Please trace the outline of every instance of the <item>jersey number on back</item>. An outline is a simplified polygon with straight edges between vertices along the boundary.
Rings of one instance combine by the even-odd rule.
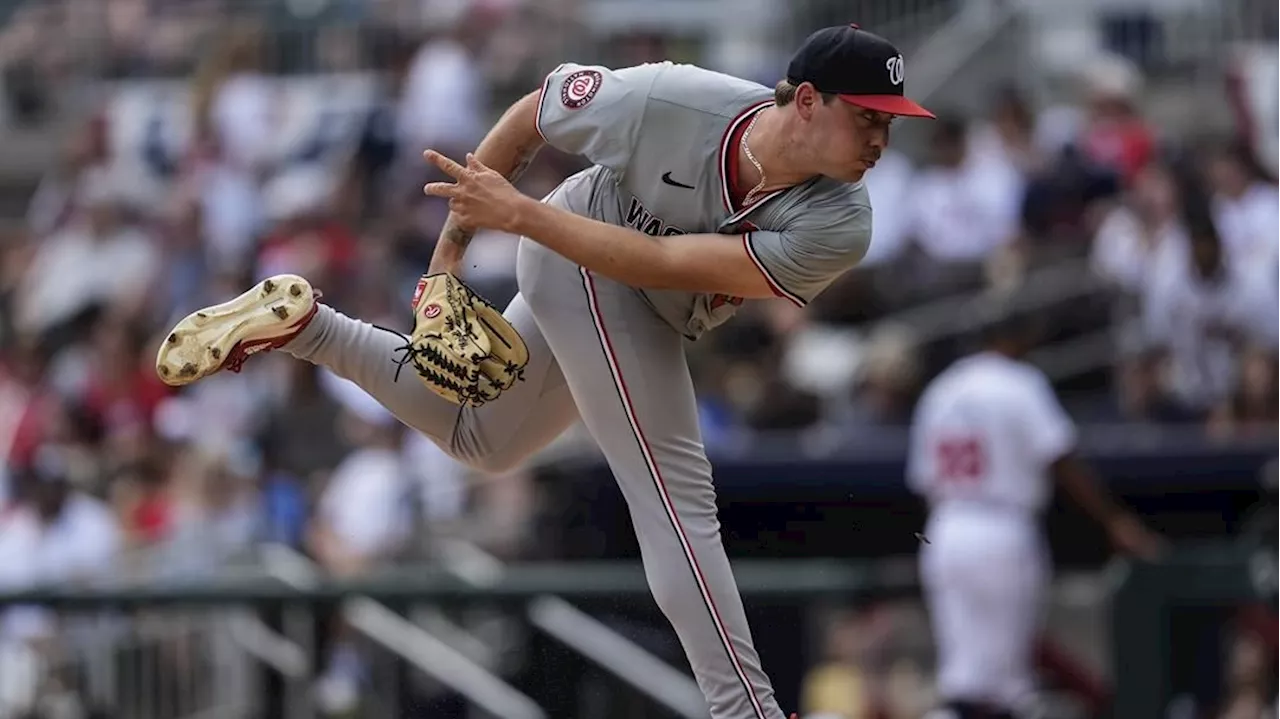
[[[978,437],[971,436],[955,436],[942,439],[935,444],[937,476],[940,483],[950,485],[978,484],[986,473],[987,459],[983,444]]]

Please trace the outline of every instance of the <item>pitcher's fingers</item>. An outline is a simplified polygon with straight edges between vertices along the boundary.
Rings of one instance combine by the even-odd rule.
[[[456,179],[460,178],[465,169],[464,166],[434,150],[426,150],[423,154],[425,159],[438,167],[448,175]]]
[[[458,195],[459,189],[456,184],[444,182],[433,182],[425,185],[423,189],[425,195],[434,196],[452,199]]]

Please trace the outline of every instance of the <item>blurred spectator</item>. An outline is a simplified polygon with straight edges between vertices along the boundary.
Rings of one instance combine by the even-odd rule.
[[[1239,359],[1238,380],[1229,398],[1215,408],[1210,418],[1210,429],[1216,436],[1229,437],[1247,436],[1262,437],[1274,435],[1280,419],[1280,410],[1277,403],[1280,390],[1277,386],[1277,374],[1280,370],[1277,361],[1275,350],[1251,345],[1243,351]]]
[[[279,174],[264,187],[263,203],[270,229],[262,241],[256,268],[256,279],[288,272],[307,277],[315,286],[342,289],[355,271],[356,235],[332,210],[335,191],[333,179],[324,166],[312,165],[291,167]]]
[[[15,7],[9,5],[11,11],[4,26],[0,28],[0,126],[33,127],[46,120],[57,105],[58,98],[53,90],[56,83],[51,82],[65,60],[68,43],[58,43],[53,40],[64,35],[58,24],[58,8],[48,3],[27,3]]]
[[[1213,193],[1213,219],[1219,230],[1228,259],[1245,267],[1264,270],[1275,281],[1280,233],[1280,195],[1275,180],[1262,167],[1246,144],[1240,141],[1214,148],[1207,161],[1209,182]]]
[[[1022,208],[1022,223],[1028,235],[1042,247],[1057,245],[1068,247],[1078,243],[1080,236],[1093,236],[1110,206],[1105,202],[1137,178],[1138,174],[1155,158],[1157,137],[1141,112],[1139,102],[1142,85],[1141,73],[1125,58],[1103,54],[1084,64],[1074,79],[1078,83],[1083,107],[1071,105],[1050,107],[1041,113],[1034,130],[1034,143],[1044,159],[1037,172],[1031,173]]]
[[[115,317],[105,316],[95,324],[86,342],[73,345],[59,355],[50,371],[50,380],[62,396],[75,399],[92,420],[101,426],[110,438],[133,434],[150,434],[158,406],[173,391],[158,379],[154,371],[150,355],[146,350],[150,338],[135,324]]]
[[[28,228],[34,236],[43,237],[62,227],[80,207],[80,194],[90,189],[81,181],[90,170],[107,168],[111,159],[108,126],[105,117],[97,116],[85,123],[70,139],[62,157],[42,176],[28,207],[26,220]]]
[[[457,24],[428,36],[420,46],[407,70],[402,94],[397,111],[397,124],[407,146],[418,148],[434,148],[450,156],[459,156],[475,147],[485,130],[487,117],[488,91],[485,78],[475,57],[474,38],[463,23],[456,20]]]
[[[37,449],[32,464],[21,473],[24,498],[16,512],[7,515],[2,526],[7,550],[1,564],[9,570],[24,572],[29,586],[53,583],[88,581],[101,575],[120,548],[121,537],[118,524],[107,505],[75,487],[73,457],[60,445],[46,444]]]
[[[220,269],[243,267],[263,222],[260,190],[264,178],[278,160],[275,131],[281,118],[276,115],[277,100],[267,76],[263,74],[261,30],[252,24],[239,24],[228,28],[198,70],[192,84],[192,171],[204,226],[203,231],[214,266]]]
[[[1017,87],[1008,86],[998,90],[994,95],[989,117],[974,130],[972,141],[978,157],[989,157],[1011,167],[1018,175],[1024,178],[1043,169],[1045,160],[1042,148],[1035,142],[1036,115],[1027,98]]]
[[[806,674],[802,690],[801,707],[806,717],[829,717],[833,719],[872,719],[876,717],[873,688],[868,685],[870,681],[862,667],[870,646],[872,630],[871,623],[865,617],[853,612],[845,612],[829,621],[823,636],[822,659]]]
[[[45,383],[44,374],[48,358],[36,340],[27,334],[17,338],[0,357],[0,454],[6,469],[28,465],[44,437],[47,415],[57,400],[52,391]],[[11,501],[16,497],[16,491],[9,481],[0,492],[0,499]]]
[[[1044,171],[1030,178],[1021,208],[1022,225],[1028,240],[1041,248],[1065,247],[1072,248],[1078,245],[1081,239],[1093,236],[1097,231],[1110,206],[1110,201],[1119,193],[1120,183],[1117,174],[1094,163],[1072,143],[1055,151]]]
[[[60,446],[48,444],[39,447],[31,465],[21,473],[23,501],[0,519],[0,584],[9,588],[26,588],[56,584],[87,582],[105,575],[123,544],[120,528],[108,505],[73,487],[70,460]],[[0,615],[0,632],[13,637],[12,631],[31,639],[46,635],[50,619],[47,615],[23,609],[12,609]]]
[[[881,156],[874,167],[865,174],[865,182],[872,205],[875,210],[871,243],[862,263],[862,267],[872,267],[894,260],[906,249],[914,204],[910,197],[914,172],[913,165],[903,153],[889,148]]]
[[[843,420],[853,430],[872,427],[902,427],[908,424],[921,386],[922,370],[917,359],[914,339],[910,332],[898,327],[886,326],[876,330],[866,342],[859,367],[859,377]]]
[[[1013,239],[1016,232],[1017,204],[1021,196],[1016,170],[1000,155],[992,155],[989,147],[975,151],[970,144],[968,124],[958,119],[939,119],[932,138],[930,162],[914,176],[912,197],[916,210],[914,225],[915,239],[927,257],[935,262],[960,265],[980,263]]]
[[[426,168],[421,159],[421,148],[403,124],[408,77],[415,59],[417,45],[398,35],[393,35],[384,43],[390,56],[389,67],[377,89],[371,108],[365,116],[348,173],[346,198],[355,203],[355,214],[363,219],[382,218],[393,228],[399,228],[407,219],[408,207],[424,199],[416,179],[425,175]]]
[[[1094,237],[1091,252],[1091,263],[1094,270],[1126,295],[1139,296],[1148,282],[1154,265],[1162,253],[1183,254],[1187,242],[1180,215],[1180,203],[1176,183],[1168,167],[1154,162],[1138,172],[1125,196],[1125,202],[1110,209]]]
[[[419,488],[419,501],[422,512],[422,519],[427,525],[427,531],[431,532],[465,520],[469,499],[472,470],[448,455],[426,436],[416,432],[409,432],[403,443],[403,460],[411,478],[411,483]]]
[[[927,652],[928,635],[920,631],[926,623],[916,608],[904,605],[887,604],[861,609],[841,611],[824,623],[821,657],[806,674],[801,689],[801,705],[806,719],[918,719],[934,704],[934,692],[921,667],[921,660]]]
[[[255,485],[257,469],[250,457],[229,449],[219,450],[184,444],[177,453],[168,481],[173,490],[172,518],[169,548],[174,568],[185,573],[200,574],[217,567],[249,550],[260,533],[259,501]]]
[[[1142,115],[1138,103],[1143,83],[1140,71],[1129,60],[1113,55],[1100,55],[1086,66],[1082,74],[1087,112],[1079,141],[1084,155],[1092,164],[1116,173],[1127,184],[1153,157],[1156,146],[1155,132]]]
[[[414,518],[406,499],[411,491],[400,453],[403,426],[383,408],[361,392],[348,389],[340,400],[345,407],[339,422],[355,449],[338,464],[319,498],[317,512],[308,533],[308,548],[326,570],[339,576],[346,576],[366,571],[403,550]],[[347,380],[339,380],[343,385],[350,384]]]
[[[832,362],[824,366],[820,377],[810,372],[815,366],[824,365],[823,358],[834,360],[840,354],[827,354],[832,340],[843,347],[839,336],[827,327],[813,323],[799,309],[780,303],[760,305],[758,312],[738,318],[733,329],[724,333],[712,350],[720,355],[705,359],[718,364],[708,371],[717,374],[708,392],[719,397],[708,405],[715,412],[729,409],[734,419],[722,418],[729,424],[716,432],[733,430],[738,426],[757,431],[800,429],[814,426],[823,414],[822,400],[815,391],[841,376],[841,362]]]
[[[14,323],[23,332],[58,335],[76,331],[71,326],[88,311],[121,307],[128,313],[144,299],[160,271],[160,257],[155,239],[129,212],[128,190],[137,186],[121,167],[111,169],[97,168],[83,174],[78,194],[85,211],[41,243],[23,276],[14,298]]]
[[[124,543],[127,549],[137,549],[155,546],[170,538],[174,528],[174,514],[173,499],[166,477],[155,464],[153,460],[148,459],[121,468],[111,480],[110,497],[116,515],[121,525]]]
[[[207,255],[202,231],[203,223],[201,206],[197,203],[171,199],[171,206],[156,224],[162,241],[165,269],[156,292],[167,300],[162,308],[158,301],[146,318],[157,327],[170,324],[170,320],[203,305],[204,292],[210,281],[211,263]]]
[[[1144,324],[1150,338],[1164,350],[1168,365],[1165,389],[1191,419],[1204,420],[1215,407],[1229,400],[1238,384],[1240,354],[1252,342],[1272,350],[1276,345],[1277,321],[1275,296],[1260,275],[1246,272],[1227,262],[1224,249],[1212,221],[1205,214],[1190,213],[1188,229],[1190,237],[1188,252],[1171,255],[1152,278],[1144,295]]]
[[[343,407],[320,383],[321,371],[316,365],[305,362],[289,360],[281,400],[272,411],[265,424],[264,437],[278,470],[298,478],[310,486],[323,486],[328,474],[351,449],[347,439],[340,430],[338,421]]]

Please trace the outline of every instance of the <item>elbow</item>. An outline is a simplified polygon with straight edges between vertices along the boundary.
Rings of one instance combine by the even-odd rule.
[[[540,124],[540,110],[542,98],[542,90],[536,90],[526,95],[515,103],[508,112],[514,123],[526,131],[522,133],[521,143],[522,147],[537,149],[547,143]]]

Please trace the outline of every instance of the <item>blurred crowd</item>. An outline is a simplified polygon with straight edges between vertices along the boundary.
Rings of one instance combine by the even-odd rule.
[[[538,490],[527,469],[502,478],[478,477],[399,424],[356,386],[310,365],[271,355],[177,393],[157,381],[152,364],[160,333],[196,307],[229,299],[260,277],[286,271],[305,275],[341,311],[387,327],[408,329],[408,300],[448,209],[419,190],[432,176],[419,159],[424,146],[457,156],[474,146],[512,93],[528,92],[556,62],[557,33],[572,32],[572,3],[559,3],[561,19],[541,8],[535,33],[517,2],[486,2],[426,38],[350,30],[315,36],[317,69],[337,73],[361,67],[363,49],[375,48],[380,75],[371,101],[345,132],[342,119],[314,119],[296,142],[276,142],[281,124],[275,59],[258,26],[228,27],[206,46],[188,34],[225,2],[69,1],[30,5],[0,32],[0,55],[13,107],[39,112],[42,82],[63,72],[75,47],[48,41],[48,12],[107,24],[109,75],[183,74],[190,124],[178,137],[150,131],[138,144],[121,143],[108,110],[84,123],[31,199],[23,229],[0,247],[0,588],[88,580],[129,565],[146,574],[202,572],[268,541],[290,545],[339,576],[430,550],[432,536],[461,536],[502,557],[519,559],[555,551],[530,540],[538,519]],[[906,425],[923,382],[961,348],[899,319],[905,311],[1015,286],[1042,269],[1085,262],[1103,304],[1050,303],[1045,328],[1082,327],[1114,338],[1095,371],[1067,402],[1092,422],[1196,422],[1220,438],[1277,431],[1277,274],[1280,209],[1275,178],[1247,144],[1234,137],[1168,137],[1144,116],[1141,73],[1120,58],[1102,58],[1082,70],[1075,99],[1062,105],[1037,108],[1019,88],[1002,89],[979,116],[948,115],[923,129],[918,162],[899,150],[888,153],[867,178],[877,217],[866,263],[804,311],[782,302],[758,303],[692,350],[707,443],[716,451],[758,431],[816,429],[846,436]],[[483,232],[469,248],[468,280],[499,306],[514,295],[514,237]],[[519,183],[525,193],[543,196],[583,161],[547,149]],[[49,625],[37,615],[8,614],[0,641],[43,637]],[[640,35],[619,50],[629,63],[663,59],[672,47]],[[348,10],[394,20],[399,3],[338,4]],[[837,667],[813,680],[815,712],[827,683],[860,680]],[[924,697],[908,664],[889,664],[888,674]],[[836,658],[856,655],[836,631],[831,650]]]

